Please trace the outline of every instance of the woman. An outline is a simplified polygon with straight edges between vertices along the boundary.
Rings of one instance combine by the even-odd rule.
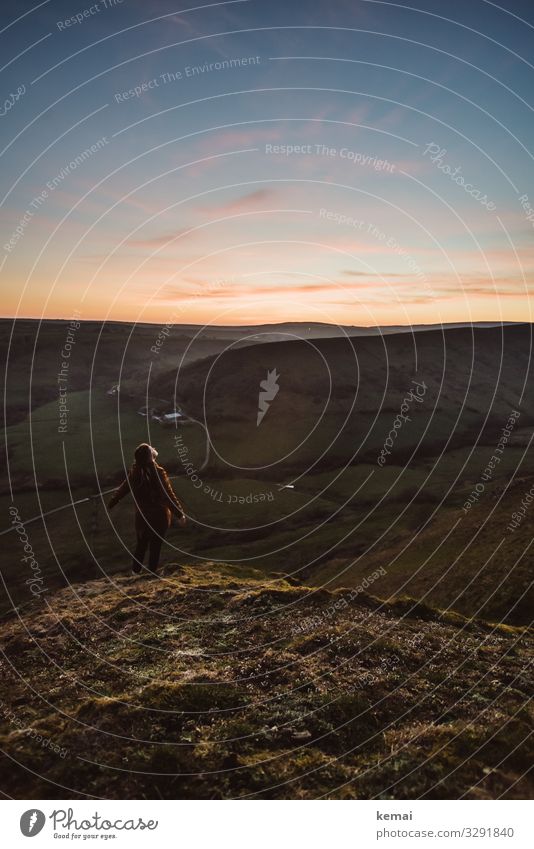
[[[178,524],[182,527],[187,523],[183,508],[174,491],[165,469],[155,462],[158,452],[148,444],[142,442],[133,453],[135,461],[126,479],[116,491],[109,502],[109,509],[113,508],[130,490],[136,503],[135,526],[137,542],[132,565],[133,573],[139,573],[143,567],[143,562],[147,549],[149,549],[149,570],[154,573],[158,567],[161,548],[164,537],[171,524],[173,513],[179,517]]]

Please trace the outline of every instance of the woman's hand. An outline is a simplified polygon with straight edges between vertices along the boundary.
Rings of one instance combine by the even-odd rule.
[[[187,521],[186,517],[184,513],[180,513],[182,514],[178,514],[178,524],[180,527],[184,527],[186,525]]]

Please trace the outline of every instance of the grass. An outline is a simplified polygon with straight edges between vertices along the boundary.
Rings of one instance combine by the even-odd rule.
[[[23,620],[3,624],[0,635],[5,653],[6,695],[0,711],[0,746],[13,760],[3,760],[4,777],[14,798],[83,798],[85,794],[109,798],[309,798],[470,798],[530,798],[533,789],[526,774],[530,760],[527,661],[530,640],[525,629],[493,628],[485,623],[445,617],[430,607],[384,605],[369,596],[353,601],[346,590],[331,593],[295,587],[280,578],[267,582],[260,572],[212,563],[202,567],[168,567],[163,580],[120,578],[113,583],[102,579],[81,585],[79,599],[69,587],[34,605]],[[311,616],[318,624],[311,632],[298,629]]]
[[[513,535],[506,530],[506,523],[534,480],[529,455],[519,464],[520,448],[511,447],[479,503],[465,516],[461,507],[487,461],[488,448],[477,448],[444,503],[439,503],[471,452],[458,449],[433,466],[431,461],[403,471],[391,465],[379,470],[364,464],[341,470],[304,476],[292,490],[280,490],[277,482],[248,477],[222,478],[209,469],[199,474],[201,487],[195,486],[183,473],[175,478],[175,487],[192,519],[185,531],[173,527],[162,555],[183,562],[210,559],[257,567],[267,574],[279,571],[282,556],[286,573],[292,572],[300,582],[330,587],[358,587],[382,566],[386,570],[372,591],[386,597],[404,593],[427,600],[435,607],[452,609],[467,616],[477,613],[489,619],[519,624],[530,621],[530,603],[528,594],[521,599],[530,582],[529,521],[524,521]],[[100,501],[79,504],[28,526],[31,543],[51,588],[63,585],[59,563],[73,581],[123,573],[127,569],[134,540],[131,500],[126,498],[109,516]],[[14,533],[3,538],[5,553],[2,575],[15,602],[28,601],[27,570],[21,563],[22,551]],[[69,491],[53,483],[39,491],[44,512],[69,503]],[[24,520],[41,513],[36,494],[29,484],[14,499]],[[71,481],[75,500],[94,492],[89,481],[81,482]],[[510,464],[516,463],[518,480],[502,495],[503,487],[509,483]],[[10,498],[0,497],[8,526]],[[110,488],[121,478],[119,469],[104,488]],[[410,506],[409,502],[430,472],[431,476]],[[4,593],[3,609],[12,605]]]
[[[173,439],[175,430],[165,428],[137,414],[135,406],[130,400],[118,407],[116,397],[106,395],[102,390],[70,392],[68,399],[67,433],[58,432],[59,418],[57,401],[43,404],[28,418],[7,428],[6,438],[10,447],[10,461],[12,472],[19,481],[32,478],[34,473],[40,483],[51,481],[62,482],[67,476],[77,488],[81,482],[89,483],[95,492],[97,475],[109,482],[111,476],[131,466],[134,448],[141,442],[154,440],[158,445],[161,462],[176,464],[177,458]],[[192,456],[200,465],[204,446],[204,434],[197,428],[188,428],[188,435],[192,448]]]

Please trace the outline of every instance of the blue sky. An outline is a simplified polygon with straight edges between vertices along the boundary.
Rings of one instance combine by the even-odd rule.
[[[398,324],[447,321],[529,319],[534,260],[532,118],[534,15],[531,3],[509,2],[504,10],[489,2],[422,2],[417,6],[380,2],[232,2],[190,7],[170,2],[51,2],[6,4],[2,27],[1,194],[3,315],[67,317],[76,309],[83,317],[154,321],[176,320],[227,325],[301,319],[349,324]]]

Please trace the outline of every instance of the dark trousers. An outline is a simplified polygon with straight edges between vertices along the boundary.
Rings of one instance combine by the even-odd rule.
[[[158,566],[163,539],[171,523],[171,511],[167,508],[159,505],[155,507],[143,508],[143,512],[137,510],[135,519],[136,539],[136,546],[133,557],[133,565],[138,564],[141,568],[148,548],[149,554],[148,569],[155,572]]]

